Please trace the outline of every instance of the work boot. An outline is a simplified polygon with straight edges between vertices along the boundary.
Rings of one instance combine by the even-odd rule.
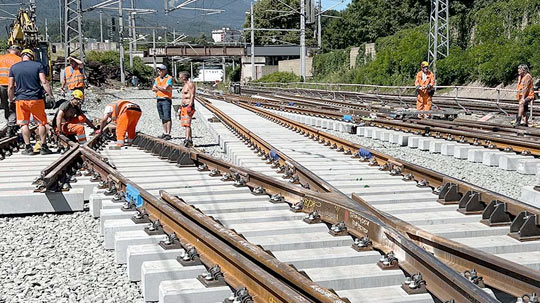
[[[41,155],[46,155],[54,153],[48,148],[49,147],[45,144],[44,143],[41,147],[40,152]]]
[[[33,147],[29,144],[25,146],[25,149],[20,153],[23,155],[35,155],[34,150],[33,152]]]
[[[163,137],[164,140],[170,140],[173,138],[168,134],[164,134]]]
[[[188,148],[193,146],[193,144],[192,140],[185,139],[183,145],[184,146]]]

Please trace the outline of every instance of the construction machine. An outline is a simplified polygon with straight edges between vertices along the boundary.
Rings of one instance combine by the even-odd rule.
[[[45,69],[46,75],[48,80],[52,79],[51,47],[49,42],[39,36],[36,21],[36,7],[35,0],[30,0],[30,5],[26,8],[20,7],[15,19],[8,29],[8,44],[13,45],[15,44],[20,46],[24,49],[32,49],[36,55],[35,60],[41,63]]]

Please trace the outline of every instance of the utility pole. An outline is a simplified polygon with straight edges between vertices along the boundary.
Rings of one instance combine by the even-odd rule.
[[[322,9],[322,5],[321,0],[319,0],[318,3],[317,25],[317,34],[318,48],[321,49],[322,47],[322,28],[321,21]]]
[[[306,64],[305,59],[306,61],[305,54],[306,56],[305,34],[305,0],[300,0],[300,49],[301,71],[302,81],[304,82],[306,79]]]
[[[64,62],[66,67],[68,64],[68,58],[72,55],[78,50],[80,58],[83,62],[85,59],[83,38],[82,27],[82,9],[81,0],[65,0],[65,4],[64,11],[65,9],[64,22],[64,40],[65,58]],[[78,47],[71,48],[71,43],[78,41]]]
[[[254,6],[252,1],[251,3],[250,15],[251,19],[251,80],[254,81],[256,80],[256,76],[255,57],[255,45],[254,24]]]
[[[99,14],[100,18],[100,42],[102,43],[104,42],[103,37],[103,10],[100,10]]]
[[[153,67],[155,73],[156,65],[156,32],[155,28],[152,29],[153,41]]]
[[[135,39],[133,39],[132,31],[134,30],[133,25],[132,27],[133,12],[131,12],[130,11],[128,20],[129,28],[130,28],[129,33],[132,39],[131,40],[129,43],[129,60],[130,68],[133,69],[133,44]]]
[[[191,67],[190,65],[190,75],[192,79],[194,77],[193,72],[193,61],[190,61],[191,65],[190,63]]]
[[[448,0],[431,0],[430,27],[429,38],[428,57],[433,73],[436,74],[436,61],[441,58],[448,56],[449,52],[449,5]]]
[[[222,61],[223,77],[223,83],[225,83],[227,78],[226,77],[226,62],[225,57],[222,57]]]
[[[60,18],[59,19],[59,27],[60,41],[63,41],[62,24],[62,0],[58,0],[59,14]]]
[[[124,60],[124,56],[123,35],[123,17],[122,0],[118,0],[119,18],[119,36],[120,62],[121,82],[123,87],[125,85],[125,81]]]
[[[48,43],[49,40],[48,29],[48,22],[46,17],[45,20],[45,39]]]

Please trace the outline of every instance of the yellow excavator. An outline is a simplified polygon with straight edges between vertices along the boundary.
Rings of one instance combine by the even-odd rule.
[[[40,62],[44,66],[48,80],[50,81],[52,77],[52,72],[51,51],[50,43],[39,36],[36,21],[36,7],[35,0],[30,0],[30,5],[26,8],[19,8],[16,18],[11,25],[9,34],[8,43],[10,46],[15,44],[20,46],[24,49],[32,49],[36,55],[36,61]]]

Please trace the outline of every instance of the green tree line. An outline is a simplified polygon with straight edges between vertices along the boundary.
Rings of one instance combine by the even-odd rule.
[[[334,13],[341,18],[326,20],[326,25],[323,29],[323,53],[314,57],[313,68],[315,81],[396,85],[411,84],[422,60],[427,60],[430,1],[396,0],[353,0],[344,11]],[[540,55],[538,51],[540,44],[540,0],[508,0],[504,1],[490,0],[452,0],[450,4],[450,29],[451,43],[450,56],[437,62],[437,80],[439,85],[456,85],[479,81],[487,85],[495,85],[512,82],[517,76],[517,65],[524,63],[530,65],[533,75],[540,75]],[[376,59],[365,58],[363,52],[365,43],[376,42]],[[355,68],[349,69],[349,55],[350,47],[361,47]],[[258,0],[262,3],[268,0]]]

